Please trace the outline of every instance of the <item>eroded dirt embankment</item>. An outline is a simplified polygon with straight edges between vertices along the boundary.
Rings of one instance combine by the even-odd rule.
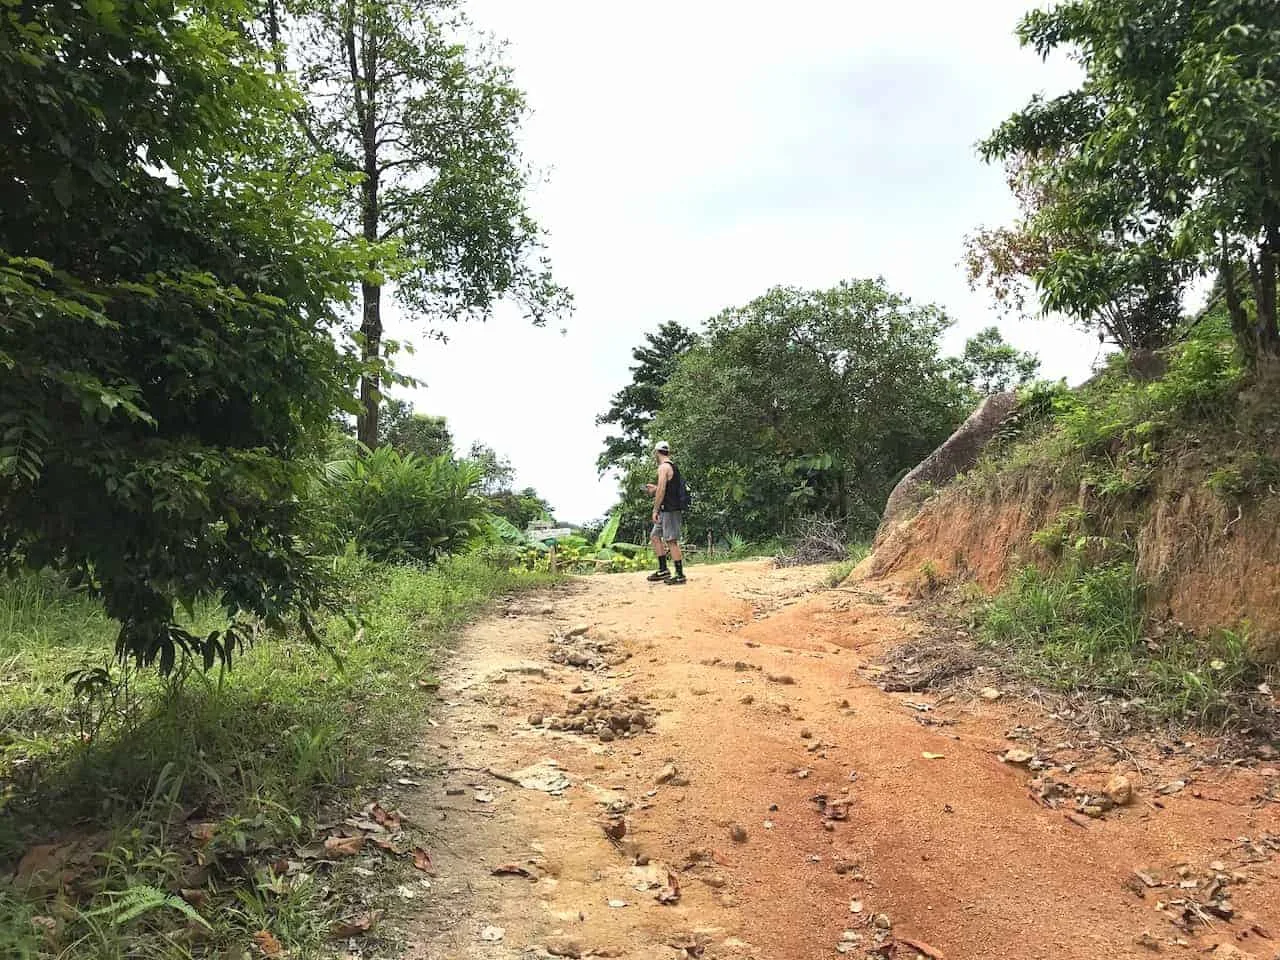
[[[903,581],[918,577],[926,567],[943,580],[970,579],[992,592],[1025,563],[1045,563],[1047,555],[1033,544],[1033,536],[1069,508],[1082,508],[1098,527],[1133,544],[1139,577],[1148,585],[1153,614],[1179,621],[1196,632],[1245,629],[1255,650],[1266,659],[1280,661],[1280,498],[1270,495],[1234,503],[1212,492],[1206,483],[1212,464],[1190,452],[1175,467],[1162,471],[1138,501],[1106,501],[1086,483],[1064,480],[1034,468],[1008,471],[984,485],[970,479],[948,486],[924,503],[919,512],[882,530],[874,553],[856,575]]]
[[[692,569],[687,589],[653,586],[636,575],[584,578],[550,599],[517,601],[467,634],[442,689],[444,704],[434,735],[412,759],[441,770],[404,808],[431,833],[435,875],[416,924],[412,956],[419,958],[593,956],[671,960],[692,957],[806,960],[828,956],[1084,960],[1195,955],[1276,957],[1280,927],[1280,777],[1273,762],[1219,767],[1214,742],[1155,740],[1117,744],[1062,724],[1012,695],[946,701],[927,694],[885,694],[874,663],[887,650],[927,630],[893,586],[826,588],[822,568],[778,570],[757,563]],[[1133,793],[1115,807],[1100,799],[1121,776]]]

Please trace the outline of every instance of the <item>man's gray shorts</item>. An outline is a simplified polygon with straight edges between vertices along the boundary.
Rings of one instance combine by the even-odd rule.
[[[653,527],[651,536],[655,536],[666,542],[674,542],[680,539],[682,527],[682,514],[678,511],[661,511],[659,515],[659,521]]]

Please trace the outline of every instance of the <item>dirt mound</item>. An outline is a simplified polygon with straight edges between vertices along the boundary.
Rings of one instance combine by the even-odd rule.
[[[1280,660],[1280,499],[1273,497],[1232,506],[1210,490],[1206,482],[1212,470],[1211,457],[1191,452],[1178,459],[1174,468],[1161,471],[1139,502],[1120,504],[1101,502],[1087,484],[1047,474],[1037,466],[1003,472],[983,488],[971,480],[948,487],[923,504],[915,516],[884,531],[873,555],[855,571],[855,577],[918,579],[925,570],[931,579],[975,581],[991,592],[1025,564],[1049,562],[1048,553],[1034,545],[1032,536],[1073,506],[1105,517],[1105,522],[1132,541],[1139,575],[1148,586],[1152,613],[1179,621],[1196,632],[1247,628],[1252,647],[1265,659]]]

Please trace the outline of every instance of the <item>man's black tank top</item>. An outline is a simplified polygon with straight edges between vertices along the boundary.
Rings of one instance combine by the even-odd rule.
[[[677,512],[683,510],[684,498],[684,483],[679,470],[673,459],[666,462],[672,467],[673,473],[671,478],[666,487],[661,508],[662,512]]]

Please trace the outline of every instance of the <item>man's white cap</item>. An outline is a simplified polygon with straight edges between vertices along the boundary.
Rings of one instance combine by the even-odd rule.
[[[670,454],[670,444],[666,441],[659,441],[654,448],[656,452],[657,452]]]

